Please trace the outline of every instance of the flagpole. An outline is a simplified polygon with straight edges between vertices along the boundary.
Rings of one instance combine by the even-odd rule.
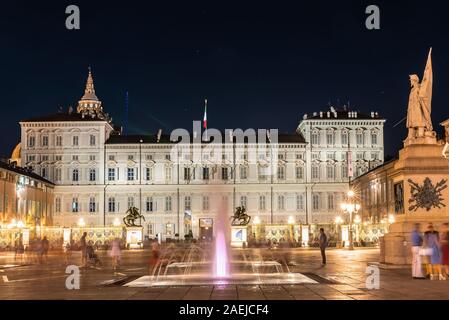
[[[205,133],[206,141],[208,141],[207,128],[208,130],[207,117],[207,97],[205,100],[205,106],[203,122],[203,126],[205,130]]]

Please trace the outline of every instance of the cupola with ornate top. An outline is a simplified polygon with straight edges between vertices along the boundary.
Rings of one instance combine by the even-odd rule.
[[[81,114],[84,117],[98,118],[100,119],[110,121],[109,115],[103,112],[102,104],[98,97],[96,96],[91,68],[89,67],[88,77],[87,79],[86,86],[84,94],[78,104],[77,113]]]

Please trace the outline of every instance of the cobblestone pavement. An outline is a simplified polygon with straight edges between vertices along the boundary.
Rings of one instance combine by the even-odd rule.
[[[105,252],[99,253],[103,267],[81,269],[81,290],[67,290],[64,284],[68,275],[65,271],[66,265],[62,254],[52,253],[45,264],[30,263],[14,261],[14,254],[0,252],[0,299],[88,299],[99,300],[122,299],[153,300],[238,300],[257,300],[261,299],[276,300],[360,300],[449,299],[449,281],[412,280],[409,268],[380,268],[380,290],[368,290],[365,285],[367,264],[378,261],[379,249],[358,249],[354,251],[340,250],[328,250],[328,264],[322,268],[320,261],[320,254],[318,250],[310,249],[278,249],[275,254],[285,256],[289,262],[291,272],[299,272],[318,280],[316,284],[266,285],[214,285],[192,286],[144,287],[128,287],[118,284],[106,286],[101,283],[110,280],[117,280],[127,277],[138,277],[148,274],[147,265],[149,254],[148,250],[128,251],[124,253],[120,269],[115,273],[111,270],[110,261]],[[70,260],[70,264],[80,264],[79,252],[74,252]]]

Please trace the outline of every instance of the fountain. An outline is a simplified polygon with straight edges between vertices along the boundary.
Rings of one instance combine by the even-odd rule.
[[[277,253],[269,249],[229,249],[230,223],[226,204],[221,204],[216,216],[215,229],[215,240],[213,244],[209,243],[189,244],[184,243],[178,244],[172,243],[166,246],[162,252],[159,264],[150,275],[141,277],[124,285],[134,287],[195,285],[240,284],[294,284],[301,283],[316,284],[316,281],[302,274],[290,272],[286,259],[281,255],[276,256]]]

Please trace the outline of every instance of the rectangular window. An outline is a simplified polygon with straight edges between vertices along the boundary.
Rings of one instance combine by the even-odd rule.
[[[334,143],[334,133],[332,132],[328,132],[326,136],[326,139],[327,145],[333,145]]]
[[[209,209],[209,197],[207,196],[203,196],[202,203],[203,212],[204,211],[208,211]]]
[[[73,169],[72,172],[72,181],[74,182],[78,182],[79,180],[79,170],[77,169]]]
[[[151,155],[146,155],[146,160],[153,160],[153,156]]]
[[[90,170],[89,168],[89,181],[93,182],[96,181],[96,169],[91,168]]]
[[[165,199],[165,211],[170,212],[168,211],[172,211],[172,200],[171,196],[167,196]]]
[[[61,198],[56,198],[55,201],[55,209],[56,213],[60,213],[61,211]]]
[[[301,180],[305,179],[304,178],[304,168],[302,166],[298,166],[297,168],[296,166],[296,179]]]
[[[108,168],[108,181],[115,181],[115,168]]]
[[[94,155],[89,155],[89,161],[95,161],[96,160],[96,156]]]
[[[240,199],[240,206],[246,208],[247,208],[247,197],[245,196],[241,196]]]
[[[60,155],[56,155],[55,157],[55,161],[58,162],[58,161],[62,161],[62,156]]]
[[[63,137],[59,135],[57,136],[56,137],[56,146],[61,147],[63,144]]]
[[[74,213],[78,213],[79,211],[79,205],[78,198],[73,198],[72,201],[72,212]]]
[[[283,166],[279,166],[278,168],[277,175],[277,179],[280,180],[285,180],[285,167]]]
[[[311,140],[313,141],[311,141],[313,145],[319,145],[319,134],[318,132],[314,132],[313,134],[312,132],[312,136]]]
[[[96,212],[96,199],[94,197],[90,197],[89,202],[89,212],[92,213]]]
[[[184,199],[184,203],[185,211],[190,211],[191,209],[191,198],[190,196],[186,196]]]
[[[128,160],[134,161],[132,160],[134,160],[134,156],[132,155],[128,155]]]
[[[134,207],[134,197],[128,197],[127,199],[127,203],[128,209]]]
[[[263,195],[262,194],[259,198],[259,210],[261,211],[265,211],[266,209],[266,197]]]
[[[224,168],[222,168],[222,180],[228,180],[229,176],[228,178],[228,168],[226,167]]]
[[[43,167],[41,170],[41,175],[42,177],[47,178],[47,168]]]
[[[348,145],[348,134],[346,133],[342,133],[341,136],[341,144],[344,145]]]
[[[148,166],[145,170],[145,177],[147,181],[151,181],[152,179],[152,168],[148,168]]]
[[[113,155],[109,155],[108,159],[110,160],[108,161],[115,161],[115,156]]]
[[[285,208],[284,201],[284,197],[283,195],[279,195],[278,198],[278,210],[283,211]]]
[[[165,234],[168,235],[173,235],[174,231],[174,224],[170,223],[167,223],[165,226]]]
[[[96,144],[96,136],[94,135],[90,135],[89,142],[90,142],[90,146],[95,146]]]
[[[348,178],[349,174],[348,173],[348,167],[347,165],[343,165],[341,168],[342,172],[342,178],[344,179]]]
[[[296,207],[297,211],[300,211],[304,209],[304,206],[303,195],[298,194],[296,197]]]
[[[209,175],[209,168],[207,167],[203,167],[203,180],[209,180],[210,176]]]
[[[28,140],[28,147],[32,147],[31,148],[35,146],[35,138],[34,136],[30,136]]]
[[[364,136],[362,132],[358,132],[356,135],[356,141],[357,145],[363,145],[364,143]]]
[[[374,133],[372,134],[371,135],[371,141],[372,145],[377,145],[378,143],[378,138],[377,140],[378,135]]]
[[[319,195],[315,194],[312,197],[312,208],[314,211],[318,211],[319,209]]]
[[[270,167],[260,166],[258,168],[258,177],[260,181],[264,181],[268,179]]]
[[[79,144],[79,137],[77,136],[73,136],[72,143],[73,146],[78,146]]]
[[[165,178],[166,182],[171,182],[172,176],[172,168],[170,167],[165,167]]]
[[[60,168],[56,168],[55,171],[55,181],[61,181],[62,179],[62,169]]]
[[[116,211],[116,202],[114,197],[110,197],[108,200],[108,212],[113,213]]]
[[[331,180],[334,179],[335,179],[335,167],[333,166],[327,166],[327,179]]]
[[[311,175],[312,173],[312,179],[317,180],[320,178],[319,169],[319,167],[317,166],[312,166],[312,170]]]
[[[184,180],[186,181],[190,181],[191,179],[191,168],[187,167],[185,167],[184,170]]]
[[[334,195],[330,194],[328,196],[328,210],[334,210],[335,208]]]
[[[78,161],[79,160],[79,156],[77,155],[72,155],[72,161]]]
[[[134,173],[135,172],[134,168],[127,168],[127,180],[130,181],[134,181],[135,176]]]
[[[48,147],[49,143],[49,137],[47,136],[43,136],[42,139],[42,146],[44,147]]]
[[[154,207],[153,198],[151,197],[147,197],[146,200],[146,211],[149,212],[153,212],[155,208]]]
[[[247,178],[247,167],[245,166],[240,166],[240,179],[242,180],[246,180]]]
[[[170,154],[166,154],[168,155],[165,155],[165,159],[169,161],[171,160],[171,158]]]

